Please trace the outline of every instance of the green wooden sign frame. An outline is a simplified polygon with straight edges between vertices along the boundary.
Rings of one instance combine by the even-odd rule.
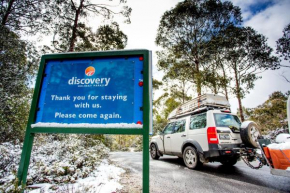
[[[20,163],[17,176],[20,184],[26,184],[28,170],[35,133],[52,133],[75,134],[115,134],[138,135],[143,135],[143,193],[149,193],[149,132],[152,128],[152,76],[151,51],[147,50],[120,50],[118,51],[89,52],[75,53],[71,53],[53,54],[43,55],[41,59],[39,70],[37,78],[28,121],[24,141]],[[46,62],[50,60],[84,59],[90,58],[121,57],[124,56],[143,56],[143,94],[143,129],[135,128],[87,128],[71,127],[67,128],[63,127],[31,127],[31,125],[35,123],[38,103],[40,96],[41,87],[45,69]]]

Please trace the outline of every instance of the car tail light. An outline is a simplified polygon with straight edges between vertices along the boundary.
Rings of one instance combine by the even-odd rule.
[[[216,129],[216,127],[208,127],[207,131],[208,143],[211,144],[217,144],[219,143],[217,134]]]

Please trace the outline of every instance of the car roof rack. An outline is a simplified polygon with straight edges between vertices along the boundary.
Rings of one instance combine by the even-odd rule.
[[[168,120],[173,119],[175,119],[179,117],[182,117],[189,114],[194,114],[202,112],[209,110],[213,110],[215,109],[222,110],[226,112],[230,112],[230,105],[226,97],[214,94],[203,94],[179,106],[170,113],[168,117]]]

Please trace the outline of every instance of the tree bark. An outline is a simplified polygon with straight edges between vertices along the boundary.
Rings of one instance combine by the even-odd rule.
[[[228,96],[227,85],[226,83],[224,86],[225,95],[227,100],[229,100]],[[223,65],[221,65],[223,73],[224,78],[226,78],[226,75],[225,70]]]
[[[194,49],[195,51],[195,64],[196,70],[195,74],[196,72],[197,84],[197,90],[198,96],[201,96],[201,81],[199,67],[199,61],[198,48],[196,44]],[[195,32],[194,37],[194,41],[197,42],[197,36]]]
[[[215,83],[214,84],[214,94],[218,94],[217,89],[217,87]]]
[[[240,87],[238,79],[237,70],[235,68],[235,78],[237,93],[236,91],[237,100],[238,98],[239,110],[242,123],[244,121],[244,117],[243,112],[241,99],[240,92]]]
[[[201,94],[201,80],[199,68],[199,63],[197,59],[195,63],[196,65],[195,64],[196,68],[196,72],[197,84],[197,91],[199,97]]]
[[[212,83],[214,91],[214,94],[218,94],[217,84],[216,83],[215,78],[217,77],[214,77],[213,81],[214,80]],[[214,71],[215,70],[213,65],[211,66],[213,67],[212,69],[213,73]],[[214,72],[212,75],[215,76],[216,75]]]
[[[183,85],[182,92],[182,104],[184,104],[185,100],[185,84],[186,83],[182,82],[182,87]]]
[[[78,8],[76,9],[76,13],[74,22],[72,34],[70,42],[69,51],[69,52],[73,52],[74,50],[76,38],[77,29],[78,25],[78,21],[80,13],[83,7],[83,4],[84,0],[80,0],[80,4]]]
[[[8,17],[11,12],[12,6],[15,0],[10,0],[8,4],[8,6],[3,18],[1,22],[2,25],[6,25],[6,23],[8,19]]]

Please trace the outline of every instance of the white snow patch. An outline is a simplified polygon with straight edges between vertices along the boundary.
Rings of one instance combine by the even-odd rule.
[[[56,123],[47,123],[39,122],[31,125],[32,128],[39,127],[53,127],[70,128],[135,128],[142,129],[143,127],[143,125],[133,123],[131,124],[126,123],[110,124],[90,124],[86,123],[74,124]]]
[[[28,188],[30,188],[35,189],[30,191],[28,192],[30,193],[40,193],[49,192],[49,188],[53,185],[52,184],[44,183],[40,184],[36,184],[28,186]]]
[[[122,188],[122,186],[119,182],[120,178],[120,175],[125,172],[124,170],[120,168],[113,165],[109,165],[107,160],[103,160],[101,164],[98,167],[93,173],[93,177],[82,179],[77,181],[77,183],[82,184],[87,187],[88,186],[90,186],[93,191],[92,192],[110,193]]]
[[[277,144],[278,143],[290,142],[290,134],[286,133],[282,133],[278,135],[277,136],[275,140]]]
[[[275,144],[277,143],[270,144],[267,146],[269,149],[282,150],[290,150],[290,142],[284,142],[286,143]]]
[[[82,192],[93,193],[98,192],[107,193],[111,193],[116,191],[122,189],[123,186],[119,183],[120,177],[121,179],[120,175],[125,172],[123,169],[109,164],[107,160],[103,160],[99,166],[92,173],[89,177],[82,179],[77,180],[76,183],[70,184],[65,184],[59,185],[56,187],[52,184],[42,183],[44,184],[37,184],[29,186],[27,187],[29,188],[33,188],[34,190],[27,191],[30,193],[46,193],[57,192],[60,190],[66,190],[70,193],[70,190],[74,192]],[[56,191],[49,189],[53,186]]]

